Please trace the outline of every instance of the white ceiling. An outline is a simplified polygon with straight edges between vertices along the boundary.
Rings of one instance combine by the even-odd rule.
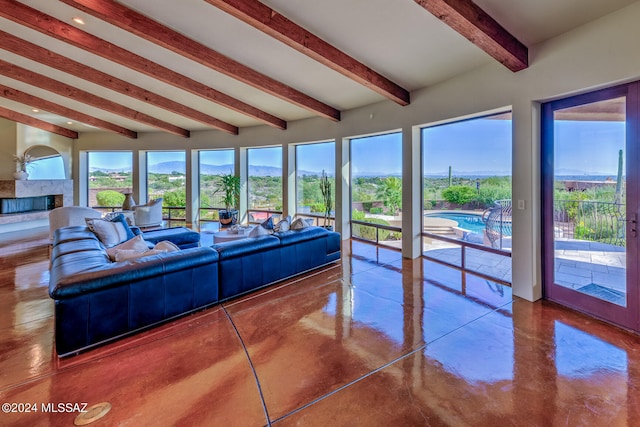
[[[262,0],[266,5],[408,90],[412,91],[435,84],[493,60],[485,53],[411,0]],[[382,96],[313,60],[201,0],[124,0],[119,2],[237,61],[342,111],[381,101]],[[287,121],[311,117],[314,113],[221,74],[57,1],[45,0],[21,0],[25,4],[218,90]],[[519,40],[529,46],[560,34],[630,4],[636,0],[476,0],[477,4],[492,16]],[[262,124],[257,120],[22,26],[0,17],[0,28],[9,33],[242,128]],[[206,125],[123,95],[0,49],[1,59],[37,72],[191,131],[209,129]],[[0,83],[83,112],[138,132],[158,131],[154,127],[98,109],[0,75]],[[28,106],[0,97],[0,106],[81,132],[100,130],[80,123],[68,126],[67,119],[45,112],[34,114]],[[87,24],[81,27],[70,21],[75,16],[81,16]]]

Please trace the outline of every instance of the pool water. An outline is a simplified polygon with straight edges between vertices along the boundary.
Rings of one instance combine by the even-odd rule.
[[[426,217],[433,217],[446,219],[455,221],[458,223],[458,227],[475,233],[482,234],[485,228],[485,224],[482,220],[481,215],[477,214],[451,213],[445,212],[440,213],[432,213],[423,215]]]

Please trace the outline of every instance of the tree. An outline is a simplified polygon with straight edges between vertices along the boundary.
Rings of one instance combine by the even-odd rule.
[[[395,216],[402,203],[402,181],[396,177],[388,177],[383,180],[376,196],[383,200],[384,204],[390,211],[391,215]]]
[[[176,190],[163,193],[163,204],[168,207],[186,207],[186,192],[185,188],[180,190]]]

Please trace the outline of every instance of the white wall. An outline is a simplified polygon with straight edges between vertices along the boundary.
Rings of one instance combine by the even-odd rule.
[[[142,134],[135,141],[115,135],[102,133],[82,134],[75,146],[74,159],[79,159],[79,151],[107,149],[117,150],[142,149],[201,149],[283,144],[286,152],[286,144],[335,139],[339,166],[335,171],[349,170],[342,143],[343,138],[398,129],[409,132],[417,125],[456,118],[509,106],[513,112],[513,199],[525,201],[526,210],[514,210],[513,263],[513,290],[515,295],[532,301],[541,297],[540,243],[539,102],[640,78],[640,56],[635,42],[640,39],[640,1],[626,8],[541,44],[530,47],[530,68],[514,74],[494,61],[482,67],[439,84],[411,93],[411,105],[403,107],[388,101],[344,112],[341,122],[335,123],[321,117],[291,122],[285,132],[264,126],[241,129],[238,137],[215,131],[192,132],[192,137],[187,140],[167,134],[154,133]],[[406,176],[415,175],[415,165],[405,161],[418,155],[417,132],[412,132],[413,136],[403,138]],[[404,221],[404,236],[419,236],[419,221]],[[404,247],[403,254],[408,257],[419,256],[419,245],[409,241]],[[416,207],[416,187],[408,183],[403,194],[413,196],[412,204]],[[343,201],[348,200],[348,189],[340,189],[337,194]],[[344,210],[336,212],[340,216],[347,216]],[[72,176],[78,176],[77,165]]]

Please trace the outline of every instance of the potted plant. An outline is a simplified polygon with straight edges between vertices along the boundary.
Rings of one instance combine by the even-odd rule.
[[[219,187],[217,191],[223,192],[223,203],[226,209],[222,210],[219,210],[219,219],[221,227],[225,227],[235,225],[238,219],[238,211],[236,207],[239,202],[240,190],[240,177],[230,174],[220,175],[219,182]]]
[[[28,179],[29,173],[28,175],[27,169],[30,164],[33,160],[31,155],[26,153],[21,155],[14,155],[14,160],[16,164],[16,172],[13,173],[14,178],[17,180],[24,180]]]
[[[322,194],[324,206],[324,223],[323,227],[329,230],[333,230],[333,228],[330,224],[330,215],[333,208],[333,203],[331,183],[327,175],[323,169],[320,179],[320,189]]]

